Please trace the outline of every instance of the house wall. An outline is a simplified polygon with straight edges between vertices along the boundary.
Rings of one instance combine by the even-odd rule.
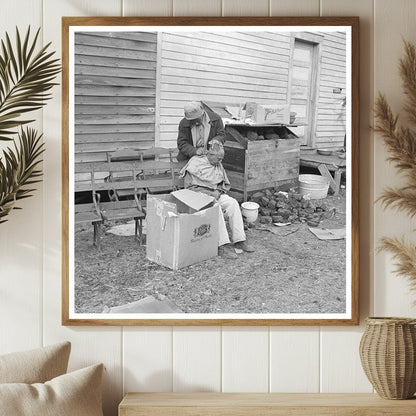
[[[240,105],[247,101],[285,103],[289,101],[291,47],[293,42],[290,33],[255,32],[249,33],[224,32],[216,33],[163,32],[157,33],[121,32],[84,32],[75,34],[75,164],[106,160],[106,152],[124,148],[148,147],[156,144],[165,147],[176,147],[178,123],[183,116],[183,104],[191,100],[201,100]],[[323,33],[320,37],[317,89],[316,122],[311,128],[315,131],[313,144],[323,147],[343,146],[345,129],[344,108],[339,105],[340,97],[332,92],[334,87],[345,88],[345,36],[341,33]],[[77,174],[76,181],[87,179],[84,174]],[[159,74],[156,80],[156,66]],[[157,134],[155,138],[155,122]]]
[[[248,101],[255,101],[261,104],[275,102],[281,104],[289,102],[291,48],[292,42],[290,33],[268,33],[264,32],[244,33],[182,33],[161,33],[160,92],[160,133],[158,143],[165,147],[176,147],[177,130],[179,122],[183,116],[183,104],[191,100],[201,100],[240,105]],[[322,33],[320,37],[318,83],[316,102],[316,121],[312,127],[314,132],[313,144],[319,147],[343,147],[344,143],[345,125],[344,108],[339,105],[341,97],[333,93],[333,87],[343,88],[345,97],[345,33]]]
[[[76,166],[84,163],[106,161],[108,152],[126,148],[134,149],[154,146],[155,132],[157,33],[146,33],[138,32],[89,32],[75,33],[74,44],[75,122],[75,137],[74,160]],[[88,173],[75,173],[75,184],[90,180]]]
[[[338,148],[344,146],[345,124],[345,106],[342,105],[342,98],[345,98],[346,78],[346,63],[345,48],[346,38],[344,33],[332,33],[326,35],[323,40],[321,48],[321,59],[319,71],[319,87],[317,100],[316,121],[314,144],[316,148]],[[341,94],[333,93],[336,88],[341,88]]]
[[[373,391],[362,371],[357,347],[363,332],[365,318],[372,315],[391,316],[414,316],[416,311],[406,281],[393,275],[393,263],[389,254],[374,252],[377,239],[383,235],[412,236],[414,227],[404,214],[383,210],[374,201],[384,186],[394,186],[401,182],[394,169],[384,161],[387,155],[381,141],[368,127],[373,124],[374,95],[380,90],[386,94],[395,111],[400,110],[404,98],[397,69],[398,58],[403,54],[402,37],[415,43],[414,19],[416,8],[415,0],[256,0],[98,0],[1,0],[0,30],[13,32],[15,27],[42,26],[43,42],[52,41],[52,48],[61,53],[60,16],[215,15],[303,16],[308,15],[361,16],[360,156],[360,266],[361,270],[360,289],[361,325],[356,327],[125,327],[62,327],[60,321],[61,311],[61,92],[58,86],[53,91],[54,97],[43,110],[36,113],[37,125],[44,133],[46,148],[44,160],[44,180],[33,197],[18,204],[24,209],[13,212],[8,222],[0,226],[0,353],[33,348],[65,340],[72,341],[70,371],[98,361],[105,364],[104,392],[105,414],[115,416],[117,405],[125,391],[177,391],[192,390],[280,392],[368,392]]]
[[[273,33],[184,33],[163,33],[161,37],[160,116],[160,144],[166,147],[175,147],[179,122],[183,116],[183,105],[188,101],[201,100],[240,105],[247,101],[255,101],[259,103],[287,103],[290,54],[290,35]]]
[[[83,32],[75,34],[75,60],[74,65],[75,101],[75,163],[98,161],[106,161],[105,152],[123,148],[136,148],[140,146],[152,146],[154,142],[155,105],[156,87],[156,51],[157,37],[156,33],[124,32]]]

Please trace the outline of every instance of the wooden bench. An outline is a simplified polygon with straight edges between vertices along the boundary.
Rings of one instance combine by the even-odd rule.
[[[273,416],[303,415],[308,416],[371,416],[390,415],[403,416],[416,414],[416,400],[385,400],[375,394],[355,393],[340,394],[336,393],[128,393],[119,405],[119,416]]]
[[[99,200],[93,198],[93,202],[80,204],[75,204],[74,209],[75,224],[92,223],[94,230],[93,245],[100,247],[100,235],[101,227],[103,220],[100,209],[99,204]],[[91,172],[91,183],[95,182],[94,181],[93,176],[93,172]]]
[[[177,178],[171,158],[167,160],[157,160],[150,155],[161,154],[168,149],[150,149],[136,153],[136,158],[124,160],[115,160],[111,158],[106,162],[84,164],[78,167],[76,173],[89,172],[91,180],[78,185],[76,191],[82,191],[91,190],[93,203],[85,204],[77,204],[75,208],[75,223],[92,222],[94,229],[94,244],[99,246],[100,226],[105,221],[115,221],[134,218],[135,224],[135,235],[141,245],[143,238],[143,220],[146,215],[146,194],[151,193],[171,192],[181,185],[181,181]],[[104,180],[101,175],[95,175],[103,172],[109,173]],[[105,193],[109,195],[111,201],[103,201]],[[97,180],[96,176],[102,178]]]
[[[114,182],[108,181],[97,182],[95,178],[96,170],[103,171],[103,167],[99,165],[91,165],[90,170],[92,194],[92,203],[75,204],[74,210],[75,216],[75,224],[92,223],[94,230],[94,235],[93,244],[99,248],[101,239],[101,226],[105,221],[116,220],[120,220],[133,218],[135,222],[135,236],[137,239],[139,233],[139,243],[142,243],[142,221],[145,216],[144,208],[145,204],[140,202],[135,192],[133,198],[121,201],[117,200],[106,202],[101,202],[101,195],[100,191],[113,192],[119,188],[132,187],[136,192],[138,188],[136,184],[137,180],[134,175],[134,168],[130,177],[125,181]]]
[[[140,200],[138,194],[138,189],[135,169],[133,167],[130,177],[125,177],[126,180],[118,180],[117,182],[107,181],[98,184],[94,183],[93,186],[93,198],[96,199],[100,191],[113,192],[116,196],[118,190],[125,189],[133,189],[133,199],[120,200],[117,196],[114,200],[99,203],[99,207],[103,221],[115,221],[129,219],[134,219],[135,223],[135,238],[139,240],[140,245],[142,242],[142,222],[145,217],[145,201]]]

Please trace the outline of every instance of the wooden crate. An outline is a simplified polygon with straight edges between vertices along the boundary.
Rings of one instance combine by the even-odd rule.
[[[247,148],[243,145],[235,141],[226,141],[224,146],[225,154],[223,165],[230,180],[232,189],[243,194],[243,200],[246,201],[249,194],[259,190],[291,183],[295,184],[299,175],[300,147],[300,139],[282,139],[250,141],[246,143]]]

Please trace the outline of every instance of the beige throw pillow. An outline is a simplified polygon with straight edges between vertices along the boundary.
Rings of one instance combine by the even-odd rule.
[[[42,383],[66,373],[67,369],[71,346],[70,342],[64,342],[28,351],[12,353],[0,356],[0,383]]]
[[[102,409],[102,400],[101,385],[103,368],[103,364],[99,364],[66,374],[45,383],[27,384],[20,383],[0,384],[0,415],[27,416],[103,416]]]

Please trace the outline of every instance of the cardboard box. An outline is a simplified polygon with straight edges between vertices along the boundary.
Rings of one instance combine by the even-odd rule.
[[[148,195],[146,220],[147,224],[147,240],[146,255],[149,260],[175,270],[204,261],[217,255],[219,238],[218,230],[219,224],[219,205],[213,206],[214,198],[188,190],[182,190],[163,195]]]
[[[259,104],[255,102],[247,102],[245,106],[245,118],[252,120],[252,122],[260,124],[290,124],[290,106],[287,104]]]

